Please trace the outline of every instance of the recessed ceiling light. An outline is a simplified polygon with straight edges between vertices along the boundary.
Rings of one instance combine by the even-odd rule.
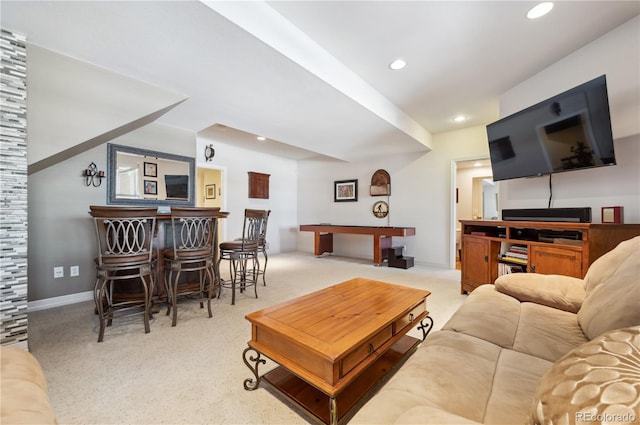
[[[472,165],[475,167],[480,167],[482,164],[478,162],[477,162]]]
[[[266,140],[266,138],[262,136],[257,136],[257,140],[262,141]]]
[[[527,18],[532,19],[536,19],[545,15],[551,11],[554,6],[553,2],[543,2],[533,7],[527,14]]]
[[[462,122],[467,120],[467,117],[463,115],[456,115],[452,120],[457,123]]]
[[[398,70],[402,69],[406,66],[406,62],[403,60],[401,59],[397,59],[389,64],[389,68],[393,70]]]

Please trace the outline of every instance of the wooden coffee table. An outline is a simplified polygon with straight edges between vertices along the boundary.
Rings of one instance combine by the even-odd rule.
[[[297,405],[313,419],[321,423],[334,425],[349,419],[372,393],[415,349],[421,340],[405,334],[417,325],[422,331],[424,339],[434,324],[426,309],[426,298],[430,295],[429,291],[361,278],[356,278],[247,315],[246,319],[252,323],[252,337],[243,353],[243,360],[255,376],[244,381],[245,390],[255,390],[263,379],[275,389]],[[278,367],[261,376],[258,371],[259,366],[266,363],[264,356],[277,363]]]

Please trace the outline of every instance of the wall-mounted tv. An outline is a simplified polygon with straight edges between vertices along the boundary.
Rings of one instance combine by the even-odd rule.
[[[164,178],[165,178],[166,198],[169,199],[178,199],[182,200],[189,199],[189,175],[165,175]]]
[[[585,168],[616,165],[610,117],[606,80],[606,76],[601,76],[486,126],[489,143],[490,156],[494,181],[542,175]]]

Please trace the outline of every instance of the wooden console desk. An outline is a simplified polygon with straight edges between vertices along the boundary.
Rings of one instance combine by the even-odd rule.
[[[381,265],[384,259],[383,253],[385,249],[392,247],[392,236],[415,236],[415,227],[356,226],[321,224],[312,224],[310,225],[300,225],[300,231],[311,231],[315,233],[314,238],[314,255],[319,256],[327,252],[333,252],[333,233],[369,235],[373,235],[373,261],[375,265]]]

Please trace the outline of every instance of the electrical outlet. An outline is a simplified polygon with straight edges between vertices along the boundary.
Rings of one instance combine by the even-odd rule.
[[[72,277],[79,276],[79,266],[71,266],[70,269],[70,276]]]
[[[56,266],[58,267],[54,267],[54,278],[60,278],[64,277],[64,267],[62,266]]]

